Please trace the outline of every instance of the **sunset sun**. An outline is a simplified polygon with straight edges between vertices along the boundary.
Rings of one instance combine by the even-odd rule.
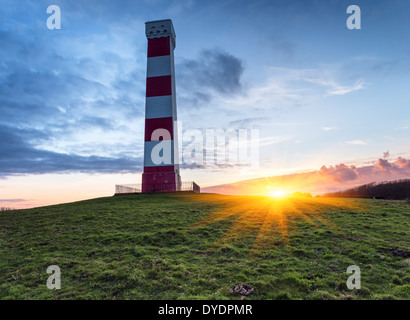
[[[288,195],[286,191],[279,189],[275,189],[277,190],[274,190],[268,193],[268,196],[274,198],[284,198],[288,196],[286,195]]]

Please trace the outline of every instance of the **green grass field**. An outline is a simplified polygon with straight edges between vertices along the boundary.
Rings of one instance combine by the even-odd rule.
[[[393,201],[358,199],[301,199],[275,200],[270,198],[211,195],[154,194],[107,197],[72,203],[31,209],[0,212],[0,299],[410,299],[410,206],[403,201]],[[349,265],[358,265],[361,270],[361,290],[349,290],[346,286],[347,275],[346,270]],[[61,269],[61,290],[49,290],[45,284],[49,275],[45,272],[49,265],[58,265]],[[232,288],[240,282],[254,286],[254,292],[245,297],[233,292]]]

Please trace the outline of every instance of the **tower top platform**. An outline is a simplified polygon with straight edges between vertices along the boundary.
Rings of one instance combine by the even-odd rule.
[[[163,37],[170,37],[174,47],[175,49],[175,43],[176,35],[174,29],[173,24],[171,19],[165,19],[163,20],[149,21],[145,23],[146,29],[145,27],[146,38],[151,39]]]

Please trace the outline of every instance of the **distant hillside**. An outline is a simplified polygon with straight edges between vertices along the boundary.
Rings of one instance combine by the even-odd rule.
[[[378,183],[372,183],[363,185],[342,191],[330,193],[325,194],[325,196],[332,197],[338,197],[371,198],[380,199],[403,200],[410,199],[410,179],[405,179],[403,180],[398,180],[386,182]]]

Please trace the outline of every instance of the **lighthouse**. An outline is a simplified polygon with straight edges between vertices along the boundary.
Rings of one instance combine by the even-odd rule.
[[[181,182],[178,157],[178,131],[176,126],[177,114],[175,82],[174,57],[175,42],[176,38],[172,21],[168,19],[146,22],[145,26],[146,36],[148,41],[147,62],[145,117],[144,154],[144,167],[142,177],[142,192],[158,192],[177,191],[181,190]]]
[[[175,35],[173,24],[169,18],[165,20],[150,21],[145,23],[145,31],[148,42],[146,84],[145,117],[144,146],[144,166],[142,176],[142,184],[115,184],[115,195],[162,192],[189,192],[200,193],[200,186],[193,181],[181,183],[179,163],[177,116],[174,61]]]

